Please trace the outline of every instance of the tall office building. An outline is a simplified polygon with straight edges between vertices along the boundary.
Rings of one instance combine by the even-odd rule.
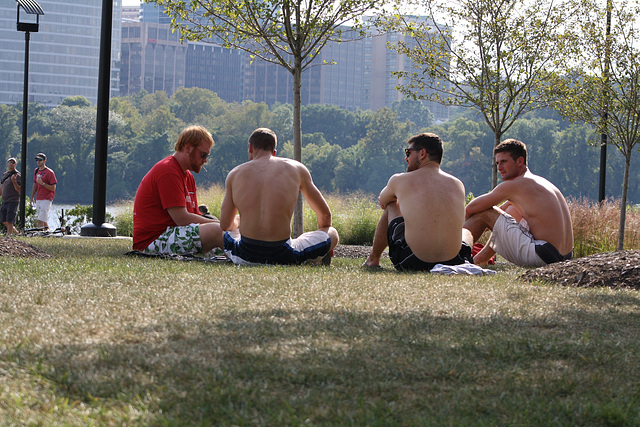
[[[147,22],[163,24],[171,24],[171,19],[168,15],[164,13],[165,7],[163,6],[158,6],[152,3],[140,3],[140,22]]]
[[[251,56],[238,49],[227,49],[215,42],[178,42],[178,32],[171,34],[166,15],[152,4],[142,4],[141,22],[123,22],[121,89],[123,95],[136,93],[142,89],[152,92],[163,89],[170,96],[179,86],[204,88],[215,92],[226,102],[240,102],[246,100],[272,105],[278,103],[293,103],[293,75],[283,67]],[[361,37],[347,28],[342,33],[342,42],[328,42],[315,60],[315,65],[307,68],[302,74],[301,105],[318,104],[329,104],[352,110],[377,110],[384,107],[389,107],[404,96],[395,88],[401,82],[392,72],[399,71],[413,71],[415,67],[408,58],[388,48],[388,44],[397,42],[403,38],[402,34],[388,33]],[[448,108],[434,102],[425,102],[439,122],[448,120]],[[412,40],[408,37],[404,42],[411,44]],[[325,61],[332,65],[321,65]],[[414,19],[427,19],[422,16]]]
[[[194,87],[211,90],[226,102],[243,102],[243,80],[246,55],[244,51],[233,49],[227,49],[216,43],[195,42],[189,42],[186,55],[185,86],[189,88]]]
[[[281,65],[258,59],[252,61],[247,54],[243,78],[243,93],[244,99],[256,102],[263,102],[269,105],[280,103],[293,104],[293,75]],[[301,84],[301,104],[305,105],[321,103],[321,72],[320,67],[309,67],[302,73]]]
[[[39,32],[30,34],[29,80],[28,93],[30,102],[36,102],[51,107],[59,105],[64,98],[78,95],[86,97],[93,104],[97,103],[102,5],[102,0],[68,0],[63,2],[54,0],[38,0],[44,12],[39,21]],[[0,55],[2,66],[0,70],[0,103],[11,104],[22,102],[24,90],[25,34],[16,30],[17,14],[17,3],[10,1],[0,2]],[[111,96],[117,96],[119,92],[119,77],[121,9],[121,0],[114,0],[111,63]],[[20,22],[35,22],[35,16],[26,14],[22,9],[20,13]]]
[[[178,32],[172,33],[168,24],[162,24],[151,22],[123,22],[122,27],[122,46],[120,70],[120,93],[124,95],[135,94],[143,89],[151,93],[158,91],[165,91],[169,97],[179,88],[185,85],[185,72],[187,44],[180,43]]]
[[[361,40],[354,32],[346,31],[342,34],[342,42],[328,42],[322,50],[315,62],[325,61],[329,64],[313,67],[320,75],[321,97],[319,103],[336,105],[342,108],[352,110],[359,109],[370,109],[370,90],[372,65],[371,60],[371,51],[372,39],[368,37]]]

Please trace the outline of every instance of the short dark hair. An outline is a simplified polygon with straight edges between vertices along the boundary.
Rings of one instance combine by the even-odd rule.
[[[493,152],[494,156],[498,153],[506,152],[511,156],[514,161],[521,157],[524,159],[524,164],[527,165],[527,150],[526,145],[522,142],[512,138],[510,138],[503,141],[495,147]]]
[[[262,150],[271,152],[276,149],[277,143],[277,137],[275,133],[271,130],[267,128],[259,128],[254,130],[249,139],[249,143],[254,147],[254,149]]]
[[[419,149],[424,149],[426,150],[430,160],[438,163],[439,164],[441,163],[443,155],[443,142],[441,138],[437,135],[433,133],[421,133],[410,138],[408,142],[409,145],[413,144],[413,147]]]

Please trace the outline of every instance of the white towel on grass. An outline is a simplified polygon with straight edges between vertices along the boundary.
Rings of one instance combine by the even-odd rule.
[[[491,275],[496,274],[496,271],[489,269],[485,269],[478,266],[467,261],[463,264],[455,265],[449,265],[437,264],[432,268],[430,272],[434,274],[438,274],[451,275],[455,274],[476,275]]]

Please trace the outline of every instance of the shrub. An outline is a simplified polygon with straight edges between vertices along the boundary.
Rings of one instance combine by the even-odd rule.
[[[115,217],[114,223],[116,230],[118,236],[125,236],[132,237],[133,233],[133,203],[125,206],[119,206],[118,212]]]

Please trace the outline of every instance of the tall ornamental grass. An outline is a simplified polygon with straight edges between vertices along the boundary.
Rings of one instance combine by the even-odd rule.
[[[581,257],[591,255],[595,253],[616,251],[620,213],[620,199],[607,199],[601,204],[584,198],[568,200],[573,224],[574,236],[574,257]],[[640,212],[638,208],[629,206],[626,213],[626,220],[624,249],[640,249]]]

